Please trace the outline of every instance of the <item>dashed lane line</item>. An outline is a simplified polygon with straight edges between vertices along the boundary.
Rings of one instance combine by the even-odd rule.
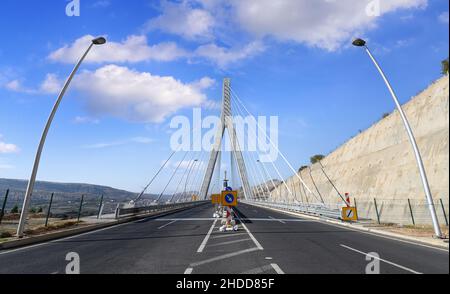
[[[366,253],[350,247],[342,244],[340,246],[347,249],[365,256],[373,258],[391,265],[393,266],[404,270],[415,274],[423,274],[421,273],[406,267],[392,262],[378,257],[370,254],[371,253]]]

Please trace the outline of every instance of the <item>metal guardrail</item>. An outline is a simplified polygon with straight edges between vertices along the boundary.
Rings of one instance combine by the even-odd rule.
[[[267,207],[294,212],[298,212],[318,216],[322,216],[335,219],[341,219],[341,210],[338,208],[330,208],[325,205],[321,204],[310,204],[306,205],[302,204],[294,204],[280,203],[260,201],[251,201],[245,200],[244,203],[254,204]]]
[[[180,203],[162,204],[157,204],[148,206],[138,207],[129,207],[131,208],[122,207],[127,204],[121,204],[116,208],[115,217],[117,220],[123,217],[142,214],[146,214],[154,212],[159,212],[171,210],[175,209],[180,208],[190,207],[206,203],[209,203],[209,201],[196,201],[194,202],[184,202]]]

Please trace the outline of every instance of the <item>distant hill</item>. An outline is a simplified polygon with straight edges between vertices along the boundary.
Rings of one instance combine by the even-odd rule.
[[[43,194],[54,193],[72,195],[84,194],[99,195],[104,195],[111,199],[120,200],[132,199],[138,194],[105,186],[95,185],[89,184],[67,183],[43,182],[36,182],[34,189],[36,195]],[[0,191],[8,189],[12,192],[25,192],[27,185],[27,180],[4,179],[0,178]]]
[[[52,193],[55,193],[55,199],[71,202],[79,201],[81,195],[85,195],[86,201],[97,201],[103,194],[106,201],[118,203],[119,202],[127,202],[137,197],[138,193],[131,192],[110,187],[90,184],[74,183],[59,183],[38,181],[35,185],[32,199],[36,206],[42,203],[47,203],[49,198]],[[0,203],[3,199],[3,197],[7,189],[10,190],[8,203],[7,207],[17,204],[21,204],[27,187],[27,181],[23,180],[9,179],[0,178]],[[155,199],[157,195],[147,194],[143,197],[146,199]]]

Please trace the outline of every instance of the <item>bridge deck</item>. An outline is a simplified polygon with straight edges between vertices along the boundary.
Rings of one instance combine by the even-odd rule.
[[[77,252],[81,260],[81,273],[137,273],[208,274],[219,273],[224,274],[255,273],[279,274],[326,273],[347,273],[363,274],[368,263],[364,254],[372,252],[379,254],[381,259],[381,273],[449,273],[449,260],[448,251],[412,244],[355,231],[311,220],[298,218],[274,211],[241,203],[235,213],[242,223],[238,233],[219,233],[220,222],[212,219],[212,206],[204,205],[157,219],[147,219],[85,234],[25,248],[0,252],[0,273],[64,273],[67,262],[64,258],[68,252]]]

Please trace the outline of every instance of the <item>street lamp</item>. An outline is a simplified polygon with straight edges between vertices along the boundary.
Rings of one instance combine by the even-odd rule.
[[[29,207],[32,194],[39,166],[41,156],[47,135],[57,110],[72,80],[79,68],[81,64],[84,60],[94,45],[102,45],[106,43],[106,39],[102,36],[91,41],[91,43],[76,65],[63,87],[56,101],[48,119],[43,132],[37,151],[31,176],[28,183],[26,192],[22,208],[19,224],[17,230],[17,237],[22,238]]]
[[[429,184],[420,152],[415,138],[412,130],[405,113],[389,81],[378,63],[374,57],[369,49],[365,40],[359,38],[354,40],[352,44],[357,47],[364,47],[371,60],[372,60],[382,77],[388,88],[399,112],[407,132],[408,136],[413,148],[423,186],[428,204],[429,209],[432,219],[434,229],[436,237],[443,238],[443,235],[440,227],[435,208]]]

